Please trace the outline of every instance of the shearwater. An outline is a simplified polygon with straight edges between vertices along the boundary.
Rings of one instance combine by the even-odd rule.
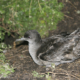
[[[72,62],[77,59],[80,58],[80,28],[79,28],[73,32],[69,35],[65,36],[59,35],[55,35],[45,39],[41,39],[41,37],[39,33],[35,30],[31,30],[27,31],[21,39],[17,39],[16,41],[28,41],[29,43],[29,53],[31,56],[34,62],[39,65],[44,65],[48,66],[52,64],[53,62],[55,65],[59,65],[59,64]]]

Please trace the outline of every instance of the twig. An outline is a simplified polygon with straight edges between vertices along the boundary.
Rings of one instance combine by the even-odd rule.
[[[1,59],[0,62],[3,62]]]
[[[40,11],[41,13],[41,6],[39,2],[39,0],[38,1]]]
[[[69,18],[73,19],[75,18],[69,17],[71,16],[64,15],[64,16]]]
[[[77,7],[76,7],[69,1],[68,1],[73,7],[77,9]]]
[[[24,50],[26,51],[22,51],[23,54],[25,52],[29,50]]]
[[[80,80],[80,78],[79,78],[74,75],[70,75],[73,77],[78,78],[76,79]]]
[[[69,80],[71,80],[70,74],[65,70],[60,68],[61,69],[57,69],[57,70],[61,70],[65,72],[66,72],[67,77],[68,75]],[[57,74],[65,74],[63,73],[54,73]]]
[[[5,32],[10,32],[8,29],[3,26],[1,27],[3,28],[7,31]],[[14,39],[16,37],[11,33],[11,35]],[[14,30],[16,31],[10,31],[12,32],[16,32],[16,34],[18,30]]]

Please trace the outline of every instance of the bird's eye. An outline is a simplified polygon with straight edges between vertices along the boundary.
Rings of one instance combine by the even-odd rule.
[[[24,36],[26,38],[31,38],[29,34],[25,33]]]
[[[30,38],[30,36],[27,37]]]

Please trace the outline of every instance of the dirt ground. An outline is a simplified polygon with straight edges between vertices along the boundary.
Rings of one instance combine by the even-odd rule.
[[[4,78],[0,79],[1,80],[48,80],[48,79],[45,78],[45,76],[42,78],[37,78],[32,75],[32,72],[35,71],[41,74],[47,74],[46,69],[44,66],[39,66],[36,64],[34,62],[30,56],[28,50],[28,46],[26,42],[25,45],[23,44],[20,45],[15,48],[13,48],[6,53],[5,54],[7,60],[9,60],[10,66],[11,64],[14,68],[15,66],[15,72],[10,75],[6,78]],[[76,13],[79,11],[80,11],[80,0],[59,0],[59,1],[64,3],[64,7],[62,11],[64,14],[64,20],[61,21],[58,25],[56,30],[53,30],[49,32],[49,36],[52,36],[54,34],[60,34],[65,32],[69,34],[70,33],[79,27],[80,27],[80,13]],[[49,71],[50,75],[52,79],[49,80],[52,80],[80,80],[80,57],[79,59],[71,63],[63,64],[60,65],[56,67],[55,68],[53,71]]]

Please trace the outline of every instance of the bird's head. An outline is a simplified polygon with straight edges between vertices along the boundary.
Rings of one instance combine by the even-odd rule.
[[[37,42],[41,42],[41,37],[39,33],[35,30],[31,30],[27,31],[24,35],[25,36],[20,39],[15,40],[17,41],[28,41],[30,43]]]

